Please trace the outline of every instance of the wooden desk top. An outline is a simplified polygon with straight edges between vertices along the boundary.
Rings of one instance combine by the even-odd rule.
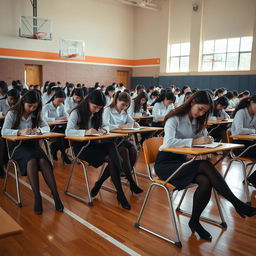
[[[137,133],[148,132],[157,131],[161,131],[164,129],[160,127],[141,127],[141,129],[131,130],[126,129],[122,130],[123,129],[115,129],[110,131],[113,133],[117,133],[126,134]]]
[[[1,221],[0,230],[0,238],[4,238],[8,236],[18,234],[24,231],[22,227],[14,220],[0,207],[0,217]]]
[[[209,125],[213,125],[218,124],[216,125],[221,124],[228,124],[232,123],[234,119],[230,119],[221,121],[217,120],[213,120],[215,121],[211,120],[208,120],[207,124]]]
[[[0,116],[0,120],[4,120],[5,118],[5,116]]]
[[[231,137],[235,139],[250,140],[256,140],[256,134],[242,134],[238,135],[233,135],[229,137]]]
[[[67,124],[68,121],[55,121],[53,122],[47,122],[49,126],[56,125],[60,125]]]
[[[206,148],[188,147],[178,147],[168,148],[162,149],[162,151],[176,153],[180,154],[195,155],[201,155],[208,154],[221,151],[226,151],[237,148],[241,148],[245,146],[242,144],[225,143],[221,143],[221,146],[219,146],[215,148]]]
[[[164,118],[160,118],[162,119],[156,119],[155,122],[160,122],[160,123],[164,122]]]
[[[234,112],[235,110],[235,108],[233,108],[225,110],[225,112]]]
[[[87,141],[92,140],[107,139],[111,138],[124,137],[128,136],[127,132],[126,134],[110,133],[102,136],[68,136],[64,138],[74,141]]]
[[[132,118],[135,120],[139,120],[148,119],[152,119],[153,118],[152,114],[151,116],[133,116]]]
[[[26,136],[2,136],[2,138],[12,141],[28,140],[35,139],[53,138],[59,137],[63,137],[66,135],[61,133],[48,132],[50,133],[45,133],[40,135]]]

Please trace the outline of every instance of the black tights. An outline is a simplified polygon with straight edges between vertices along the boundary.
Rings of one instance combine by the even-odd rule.
[[[41,198],[39,186],[39,179],[38,170],[40,169],[42,173],[44,179],[49,188],[50,189],[54,199],[56,208],[59,207],[57,206],[62,207],[61,204],[58,193],[55,179],[54,174],[47,160],[43,158],[41,158],[38,160],[34,158],[27,162],[27,175],[33,191],[35,198],[35,203],[37,204],[41,204]]]
[[[209,201],[211,196],[211,191],[213,187],[220,195],[221,195],[225,198],[234,206],[237,211],[247,214],[252,208],[238,199],[233,193],[230,189],[222,176],[214,166],[212,163],[206,160],[202,160],[199,166],[197,174],[193,181],[194,183],[199,184],[194,194],[193,202],[193,206],[191,220],[198,222],[201,214],[207,205]]]
[[[120,151],[116,153],[119,155],[119,152],[123,160],[122,162],[122,166],[121,167],[121,162],[114,159],[114,162],[118,162],[118,166],[120,163],[120,167],[119,165],[118,170],[122,170],[124,171],[127,178],[131,185],[134,185],[135,183],[132,176],[131,172],[133,167],[136,162],[137,156],[137,152],[135,148],[131,147],[128,148],[124,146],[122,146],[118,148],[118,151]],[[111,166],[114,164],[111,164],[111,158],[109,155],[109,163],[107,167],[105,169],[102,175],[98,181],[98,184],[101,185],[103,184],[105,180],[111,176],[111,177],[113,181],[114,182],[113,178],[111,174]],[[120,182],[119,174],[118,172],[118,179]]]

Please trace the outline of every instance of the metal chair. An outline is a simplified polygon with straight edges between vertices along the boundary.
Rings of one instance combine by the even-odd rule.
[[[250,204],[251,198],[250,200],[249,189],[249,185],[247,179],[248,175],[249,176],[253,169],[256,163],[256,158],[252,158],[243,156],[248,150],[254,147],[256,147],[256,144],[255,144],[248,147],[241,153],[237,156],[232,152],[230,154],[231,158],[232,158],[230,162],[224,175],[224,179],[226,179],[226,177],[230,169],[232,163],[236,161],[237,162],[238,162],[242,165],[243,177],[244,181],[243,179],[244,188],[246,196],[247,202],[248,203]],[[231,131],[227,129],[227,133],[226,131],[228,143],[233,143],[233,139],[231,136]],[[248,173],[247,175],[247,169],[250,165],[251,166]],[[245,163],[248,162],[247,164]]]
[[[161,180],[153,175],[151,166],[155,162],[157,155],[159,151],[159,147],[163,144],[163,137],[154,137],[144,141],[143,145],[145,161],[150,179],[152,182],[148,189],[142,206],[136,222],[135,227],[139,228],[171,243],[175,245],[180,248],[182,244],[180,239],[175,216],[173,202],[173,195],[177,188],[170,183],[169,184],[169,180],[181,170],[181,168],[185,166],[194,161],[195,157],[184,163],[166,180]],[[175,235],[176,239],[174,240],[160,234],[141,225],[140,223],[144,210],[149,198],[149,196],[152,191],[153,187],[158,187],[163,188],[166,193],[168,201],[170,211],[171,219],[173,223],[175,231]],[[220,205],[219,199],[217,194],[214,189],[214,194],[217,204],[221,220],[220,222],[207,218],[202,217],[200,218],[214,224],[218,224],[224,227],[228,227],[224,219]],[[179,208],[187,190],[189,188],[197,186],[196,184],[191,184],[187,186],[181,198],[177,211],[190,215],[189,213],[180,210]]]

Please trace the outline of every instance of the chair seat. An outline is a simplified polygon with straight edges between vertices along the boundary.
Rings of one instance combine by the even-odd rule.
[[[163,184],[166,182],[163,180],[161,180],[157,178],[153,178],[153,181],[157,183]],[[169,183],[167,183],[166,186],[171,189],[173,190],[177,188],[176,187]]]

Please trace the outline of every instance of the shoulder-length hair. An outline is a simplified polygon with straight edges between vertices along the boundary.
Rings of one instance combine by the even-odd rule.
[[[101,90],[95,90],[93,91],[87,95],[87,97],[82,100],[72,111],[76,110],[78,111],[79,121],[78,126],[82,129],[88,129],[89,120],[92,114],[90,111],[89,107],[89,103],[91,103],[102,107],[102,109],[98,112],[94,114],[91,120],[92,127],[95,129],[99,129],[102,125],[102,116],[104,107],[106,104],[106,99],[104,95]]]
[[[196,133],[200,132],[202,130],[207,126],[207,122],[209,115],[212,111],[214,106],[214,103],[210,93],[206,90],[202,90],[195,93],[184,103],[180,106],[173,110],[172,110],[165,116],[164,121],[165,123],[170,117],[177,116],[183,116],[189,113],[193,104],[202,104],[209,105],[210,107],[208,111],[202,116],[197,118],[197,128]]]
[[[24,94],[21,98],[14,106],[9,109],[9,111],[13,111],[15,114],[16,118],[14,123],[12,129],[18,129],[20,122],[21,119],[25,111],[24,104],[26,103],[33,104],[38,103],[38,107],[37,108],[33,113],[34,114],[32,117],[32,128],[36,128],[38,127],[41,120],[42,102],[41,97],[37,90],[29,90],[28,92]]]
[[[117,101],[122,101],[127,103],[128,105],[128,106],[127,110],[130,106],[131,102],[131,98],[129,94],[125,92],[124,92],[119,91],[115,93],[114,98],[112,102],[109,106],[111,108],[115,108],[117,104]]]
[[[249,106],[251,102],[256,103],[256,95],[253,95],[253,96],[246,98],[242,99],[239,103],[235,109],[234,114],[233,112],[233,117],[235,117],[235,114],[241,109],[249,107]]]
[[[142,91],[135,99],[134,97],[134,112],[137,113],[140,111],[141,107],[142,107],[144,111],[147,111],[147,106],[148,96],[146,92]],[[140,101],[141,103],[141,99],[144,99],[142,98],[146,99],[146,102],[142,105],[141,105]]]
[[[51,102],[55,99],[58,98],[64,98],[65,100],[66,96],[66,94],[62,89],[58,89],[60,90],[57,90],[53,96],[51,98],[46,104],[50,103]]]

